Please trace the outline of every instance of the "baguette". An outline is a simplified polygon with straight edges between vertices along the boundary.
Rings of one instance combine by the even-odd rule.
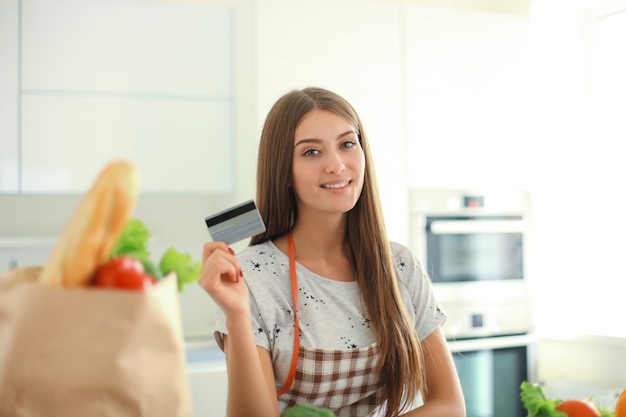
[[[132,162],[125,160],[115,160],[104,167],[95,180],[92,186],[83,197],[52,250],[50,255],[39,276],[39,282],[47,285],[74,287],[88,285],[96,268],[107,260],[125,225],[135,210],[141,186],[141,179],[138,169]]]

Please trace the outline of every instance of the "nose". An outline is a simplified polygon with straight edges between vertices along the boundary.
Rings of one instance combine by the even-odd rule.
[[[328,160],[326,166],[326,172],[332,174],[336,174],[340,173],[345,170],[345,165],[341,156],[339,152],[333,152],[328,155]]]

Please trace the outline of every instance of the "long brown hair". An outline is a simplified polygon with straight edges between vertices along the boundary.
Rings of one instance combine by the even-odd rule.
[[[360,290],[360,294],[367,309],[375,333],[380,355],[378,369],[383,398],[387,400],[386,417],[396,416],[410,405],[418,391],[425,392],[426,386],[422,355],[415,331],[401,297],[383,218],[368,140],[359,117],[354,109],[345,99],[330,91],[319,88],[307,88],[289,92],[278,100],[269,112],[262,132],[258,155],[256,203],[268,229],[263,233],[255,236],[249,241],[251,245],[278,238],[288,232],[297,219],[297,205],[291,187],[293,148],[295,130],[301,119],[310,111],[317,108],[333,111],[355,127],[365,156],[365,175],[362,193],[355,206],[347,214],[345,243]]]

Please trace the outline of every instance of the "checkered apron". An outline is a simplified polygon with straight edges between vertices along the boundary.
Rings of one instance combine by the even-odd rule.
[[[299,347],[298,362],[291,390],[279,397],[279,404],[282,411],[297,404],[307,403],[333,410],[338,417],[361,417],[378,415],[383,401],[378,376],[375,369],[378,359],[378,352],[377,345],[373,344],[366,348],[345,350],[329,350]]]
[[[377,345],[373,344],[362,349],[330,350],[303,347],[299,343],[299,330],[297,312],[295,307],[294,312],[294,353],[298,351],[298,357],[292,356],[289,375],[286,382],[278,391],[278,400],[281,413],[293,406],[306,403],[333,410],[338,417],[370,417],[378,416],[383,400],[376,366],[379,356]],[[295,253],[292,234],[288,233],[288,240],[292,294],[294,306],[297,306],[297,295]]]

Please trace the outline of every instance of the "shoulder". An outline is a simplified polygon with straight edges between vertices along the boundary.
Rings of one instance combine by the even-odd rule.
[[[242,269],[247,283],[249,284],[258,283],[262,285],[288,275],[288,257],[275,246],[271,241],[265,242],[250,246],[237,253],[237,258]]]
[[[391,253],[394,265],[399,279],[406,285],[412,288],[422,286],[425,281],[426,283],[429,279],[422,265],[409,248],[402,244],[391,241],[390,244]]]
[[[266,242],[260,243],[255,245],[249,246],[237,253],[237,257],[240,263],[266,261],[275,259],[280,257],[282,253],[274,245],[270,240]]]
[[[396,243],[391,243],[391,251],[399,285],[399,290],[410,316],[413,321],[420,340],[423,340],[434,331],[436,327],[444,323],[446,319],[445,313],[440,310],[433,292],[432,282],[426,271],[419,261],[407,247]]]
[[[394,241],[390,241],[389,243],[390,245],[392,257],[403,256],[408,256],[413,257],[412,253],[408,247],[400,243]]]
[[[391,241],[390,244],[391,255],[396,268],[401,270],[408,269],[412,269],[419,268],[419,262],[409,248],[404,245],[397,242]]]

